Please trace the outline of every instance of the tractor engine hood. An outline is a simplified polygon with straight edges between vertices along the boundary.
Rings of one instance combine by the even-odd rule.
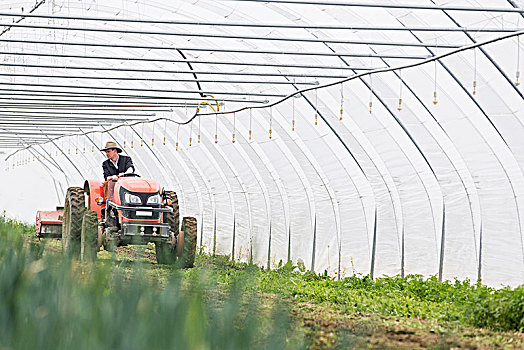
[[[156,193],[160,191],[160,185],[155,181],[151,179],[139,178],[119,178],[117,185],[122,188],[128,191],[136,193]]]

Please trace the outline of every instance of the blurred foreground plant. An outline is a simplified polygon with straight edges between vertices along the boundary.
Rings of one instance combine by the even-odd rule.
[[[99,265],[83,265],[63,259],[60,254],[46,254],[41,258],[41,251],[23,244],[20,230],[2,219],[0,228],[0,348],[27,349],[143,349],[147,348],[160,349],[174,348],[187,349],[235,349],[302,348],[301,338],[292,336],[287,307],[275,301],[270,308],[261,306],[256,293],[246,293],[241,290],[242,280],[232,281],[231,288],[224,290],[203,270],[189,274],[179,271],[174,272],[167,287],[161,289],[142,278],[143,271],[137,263],[131,279],[118,267]]]

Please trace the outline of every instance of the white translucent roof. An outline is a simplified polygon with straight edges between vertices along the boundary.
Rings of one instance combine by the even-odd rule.
[[[103,1],[37,0],[1,1],[0,6],[0,86],[1,98],[0,146],[7,156],[5,177],[44,172],[61,202],[67,186],[81,186],[84,178],[102,178],[101,163],[105,156],[96,150],[108,140],[115,140],[133,159],[139,173],[178,193],[182,214],[198,217],[199,243],[205,250],[274,267],[281,260],[303,261],[311,269],[345,277],[354,273],[373,275],[418,274],[482,281],[491,285],[516,285],[524,283],[524,100],[518,74],[523,59],[524,1],[505,0],[417,1],[293,1],[219,0],[185,1],[107,0]]]

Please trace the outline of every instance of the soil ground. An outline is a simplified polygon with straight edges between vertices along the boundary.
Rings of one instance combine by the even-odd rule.
[[[334,349],[359,348],[382,349],[414,349],[418,348],[443,349],[491,349],[495,348],[512,349],[524,349],[524,333],[514,332],[500,332],[448,323],[439,323],[433,320],[410,318],[387,317],[357,313],[348,313],[330,305],[325,305],[312,302],[297,302],[289,299],[290,310],[295,328],[306,337],[309,349]],[[167,280],[173,271],[171,267],[157,264],[153,245],[147,246],[136,246],[118,247],[114,254],[104,251],[98,252],[98,261],[102,264],[112,264],[124,261],[131,263],[138,262],[142,265],[146,277],[155,283],[161,288],[167,284]],[[59,240],[49,239],[46,243],[46,250],[52,252],[61,252],[61,244]],[[203,264],[212,264],[212,258],[203,260],[197,258],[195,269],[201,268]],[[279,296],[265,293],[262,299],[266,299],[270,303]]]

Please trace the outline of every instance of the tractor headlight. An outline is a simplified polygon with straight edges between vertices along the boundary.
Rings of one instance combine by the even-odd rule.
[[[147,201],[147,204],[150,205],[160,204],[161,202],[161,196],[159,194],[155,194],[157,195],[150,196]]]
[[[140,197],[137,196],[129,193],[125,193],[124,196],[124,200],[126,204],[142,204]]]

